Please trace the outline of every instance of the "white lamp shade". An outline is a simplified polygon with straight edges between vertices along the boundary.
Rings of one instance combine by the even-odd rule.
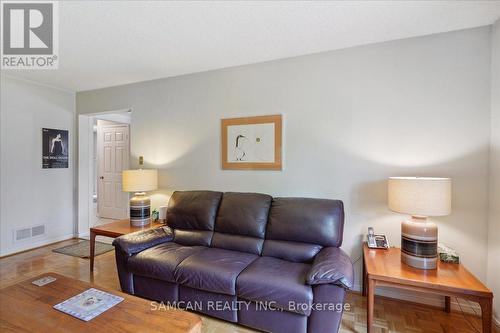
[[[158,186],[158,173],[156,169],[140,169],[138,170],[126,170],[122,171],[122,188],[124,192],[144,192],[149,191],[156,190]]]
[[[408,177],[390,177],[388,183],[388,201],[389,209],[396,212],[417,216],[443,216],[451,214],[451,178]]]

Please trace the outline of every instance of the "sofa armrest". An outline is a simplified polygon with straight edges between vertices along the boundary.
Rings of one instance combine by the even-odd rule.
[[[119,250],[129,256],[136,254],[146,249],[160,244],[166,242],[173,241],[173,231],[168,227],[165,226],[158,228],[143,230],[121,236],[117,238],[113,241],[113,244],[117,250]]]
[[[353,286],[354,280],[354,269],[349,257],[339,248],[335,247],[325,247],[316,255],[312,265],[307,275],[306,280],[307,284],[311,285],[324,284],[335,284],[350,290]]]

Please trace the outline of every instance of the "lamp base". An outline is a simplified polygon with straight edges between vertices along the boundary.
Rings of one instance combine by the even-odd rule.
[[[433,222],[429,222],[425,217],[419,217],[413,216],[411,220],[403,221],[401,227],[401,261],[410,266],[421,269],[436,269],[438,255],[437,251],[438,235],[438,228]]]
[[[134,194],[134,196],[130,200],[130,222],[131,226],[136,227],[143,227],[149,225],[151,222],[151,218],[150,197],[146,196],[144,192],[139,192]]]

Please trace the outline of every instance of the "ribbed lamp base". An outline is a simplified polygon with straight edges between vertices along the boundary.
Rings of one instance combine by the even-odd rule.
[[[149,225],[151,222],[150,198],[143,193],[144,192],[135,193],[135,195],[130,200],[130,222],[131,226],[136,227],[141,227]]]
[[[401,261],[410,266],[421,269],[435,269],[437,266],[437,261],[438,255],[437,251],[438,235],[438,227],[432,222],[428,222],[425,217],[412,217],[412,219],[407,221],[402,222],[401,229]]]

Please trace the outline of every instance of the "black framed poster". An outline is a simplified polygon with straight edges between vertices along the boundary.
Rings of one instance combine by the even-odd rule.
[[[69,145],[68,144],[68,130],[50,129],[46,128],[42,128],[42,166],[44,169],[49,168],[68,168]]]

